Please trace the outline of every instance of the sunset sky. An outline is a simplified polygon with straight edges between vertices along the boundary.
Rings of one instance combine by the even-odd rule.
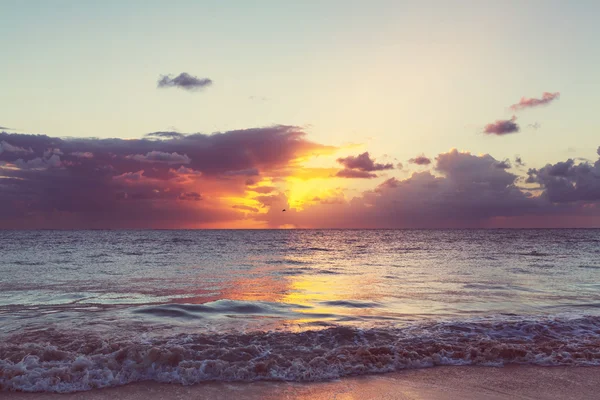
[[[246,1],[15,1],[0,1],[0,47],[2,51],[0,97],[0,228],[419,228],[474,227],[600,227],[600,125],[598,121],[600,48],[597,1]]]

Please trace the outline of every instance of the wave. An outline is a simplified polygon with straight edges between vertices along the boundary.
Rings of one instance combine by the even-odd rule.
[[[525,253],[524,252],[518,253],[515,254],[527,256],[542,257],[547,257],[552,255],[548,253],[538,252],[537,250],[533,250],[533,251]]]
[[[323,252],[327,252],[334,251],[331,249],[323,248],[319,247],[309,247],[304,250],[309,251]]]
[[[205,381],[251,381],[268,380],[291,381],[317,381],[355,375],[379,373],[441,365],[471,365],[498,366],[513,363],[547,366],[561,365],[584,366],[600,365],[600,317],[589,317],[535,319],[505,318],[429,323],[418,323],[400,328],[382,328],[362,329],[339,326],[315,331],[200,334],[182,334],[166,338],[149,338],[141,334],[127,339],[120,337],[106,338],[92,332],[58,331],[47,328],[35,332],[29,331],[7,338],[0,343],[0,389],[39,392],[74,392],[149,380],[170,383],[193,384]]]

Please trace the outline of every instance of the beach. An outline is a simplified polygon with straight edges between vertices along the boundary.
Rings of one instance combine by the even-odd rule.
[[[66,394],[44,393],[1,392],[4,400],[91,400],[120,399],[124,400],[193,399],[229,399],[236,398],[255,399],[309,399],[313,400],[338,399],[371,399],[408,400],[427,399],[431,400],[522,399],[591,399],[598,395],[597,390],[600,380],[600,369],[596,367],[557,367],[508,366],[500,368],[488,367],[440,367],[361,377],[346,378],[334,381],[313,383],[287,383],[275,382],[233,383],[215,382],[188,386],[150,382],[140,382],[118,387]]]

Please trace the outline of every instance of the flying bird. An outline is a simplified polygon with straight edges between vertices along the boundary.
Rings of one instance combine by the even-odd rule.
[[[283,209],[282,212],[286,212],[286,209]]]

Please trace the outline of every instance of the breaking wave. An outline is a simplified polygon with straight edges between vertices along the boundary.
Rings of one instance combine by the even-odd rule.
[[[206,381],[249,381],[268,380],[291,381],[318,381],[354,375],[370,374],[441,365],[471,365],[498,366],[513,363],[547,366],[563,365],[582,366],[600,365],[600,317],[579,317],[566,318],[525,319],[513,317],[490,318],[465,321],[417,323],[400,328],[360,329],[340,326],[322,330],[298,332],[281,331],[226,334],[181,334],[166,338],[149,338],[141,333],[128,337],[103,337],[93,332],[57,331],[50,328],[16,334],[0,343],[0,389],[37,392],[73,392],[120,385],[147,380],[188,385]]]

